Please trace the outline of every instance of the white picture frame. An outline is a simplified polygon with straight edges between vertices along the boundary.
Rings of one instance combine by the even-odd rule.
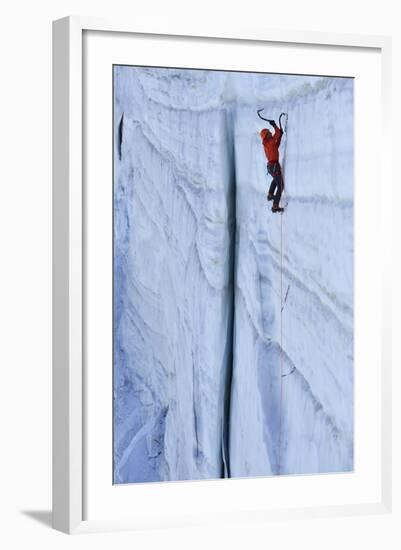
[[[391,64],[391,43],[388,37],[380,37],[256,29],[252,30],[207,29],[157,28],[149,29],[127,22],[102,20],[84,17],[69,17],[54,22],[53,27],[53,527],[68,533],[120,529],[134,529],[150,523],[144,516],[138,523],[134,513],[131,517],[89,519],[85,517],[85,479],[88,473],[84,458],[89,426],[86,422],[86,330],[84,301],[86,290],[84,274],[88,251],[85,246],[86,223],[84,209],[85,147],[83,137],[84,104],[83,81],[84,32],[119,33],[119,35],[158,37],[176,36],[189,43],[194,39],[213,44],[215,40],[233,42],[290,44],[296,46],[339,48],[348,53],[360,49],[373,50],[380,56],[381,70],[381,104],[376,106],[381,115],[375,126],[379,125],[382,133],[382,153],[389,147]],[[382,318],[381,339],[380,383],[376,389],[381,409],[380,484],[380,498],[364,503],[355,502],[332,505],[271,508],[267,511],[256,507],[253,513],[233,510],[220,518],[225,521],[231,518],[264,521],[270,517],[310,517],[314,515],[344,515],[388,512],[391,508],[391,422],[390,261],[389,243],[384,238],[381,253]],[[177,513],[171,517],[154,521],[154,526],[198,523],[203,518],[183,517],[177,506]],[[391,181],[390,164],[383,153],[381,175],[382,183]],[[383,205],[380,211],[381,225],[379,230],[381,235],[392,233]],[[181,485],[171,486],[170,491],[184,491],[185,498],[190,498]],[[216,482],[207,482],[206,492],[216,487]],[[259,482],[240,480],[242,484]],[[205,521],[210,519],[205,512]],[[152,487],[153,492],[161,489]],[[143,485],[141,491],[148,491]]]

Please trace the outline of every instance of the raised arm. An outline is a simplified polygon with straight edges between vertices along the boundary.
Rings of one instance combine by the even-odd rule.
[[[279,129],[275,123],[275,121],[272,121],[275,129],[275,133],[273,137],[276,141],[279,147],[281,140],[282,136],[284,133],[284,132],[281,121],[282,117],[286,115],[283,111],[280,115],[279,120]]]
[[[283,132],[282,128],[277,126],[274,120],[272,126],[273,124],[274,129],[273,140],[277,143],[278,147],[280,144],[283,133]]]

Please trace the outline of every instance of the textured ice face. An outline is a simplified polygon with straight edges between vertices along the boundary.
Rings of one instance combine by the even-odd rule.
[[[114,143],[114,477],[115,483],[337,471],[348,471],[353,465],[353,80],[180,70],[115,67]],[[266,118],[277,118],[281,111],[289,112],[288,127],[280,149],[288,206],[285,215],[272,215],[265,199],[269,178],[259,132],[266,125],[255,114],[263,105]]]

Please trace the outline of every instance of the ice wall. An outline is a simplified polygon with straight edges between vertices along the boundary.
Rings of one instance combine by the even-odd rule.
[[[119,67],[115,68],[114,303],[114,482],[171,480],[334,471],[352,469],[352,359],[352,240],[353,185],[352,180],[352,80]],[[282,110],[289,113],[288,129],[281,148],[286,184],[287,212],[282,216],[272,214],[266,200],[267,184],[266,165],[259,135],[263,123],[256,116],[256,109],[264,105],[266,115],[277,117]]]
[[[227,388],[228,367],[232,365],[233,247],[233,183],[232,139],[229,127],[229,114],[221,104],[220,96],[225,81],[220,74],[201,71],[170,71],[117,67],[115,75],[115,152],[114,214],[115,218],[114,316],[114,482],[122,482],[214,478],[223,476],[223,419]]]
[[[287,130],[280,148],[286,190],[283,202],[287,209],[283,215],[272,215],[266,201],[267,186],[266,170],[258,132],[262,128],[255,120],[254,106],[239,105],[236,110],[235,144],[237,204],[236,212],[237,228],[234,366],[230,438],[230,466],[232,476],[349,471],[353,466],[353,82],[349,79],[323,79],[298,84],[288,77],[283,77],[274,99],[264,101],[265,113],[275,117],[283,110],[289,114]]]

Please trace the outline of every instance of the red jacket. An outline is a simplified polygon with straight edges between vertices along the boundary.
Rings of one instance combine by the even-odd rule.
[[[269,162],[273,163],[279,161],[279,148],[283,132],[279,127],[276,127],[273,136],[269,137],[267,135],[268,129],[263,129],[260,133],[261,138],[263,143],[265,154]]]

